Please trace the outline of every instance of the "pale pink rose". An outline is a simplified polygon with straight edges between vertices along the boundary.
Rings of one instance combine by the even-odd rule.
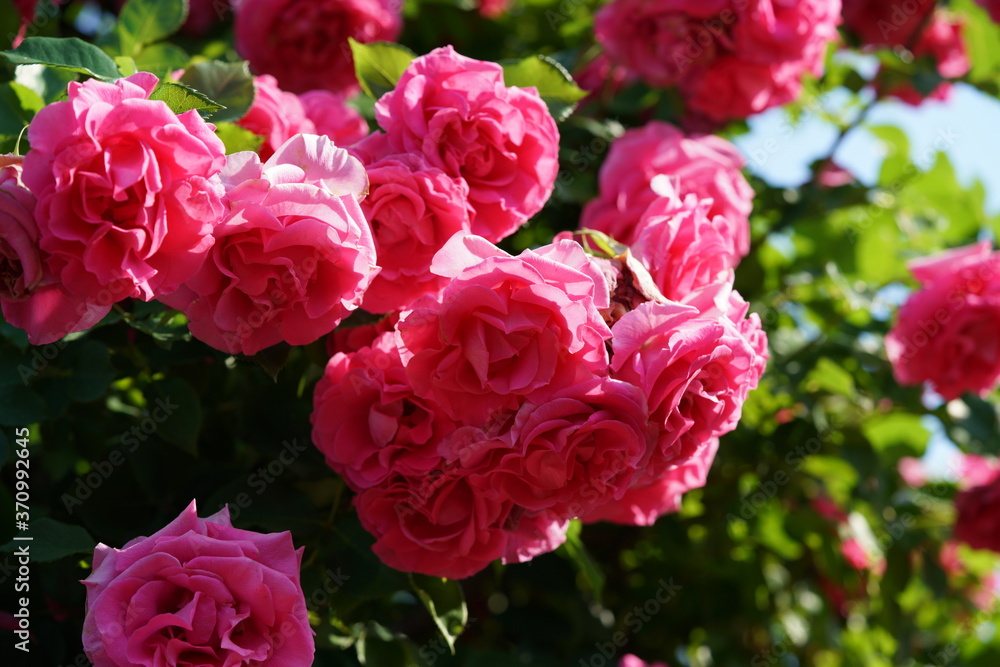
[[[994,471],[992,475],[980,484],[959,491],[954,499],[957,516],[954,529],[954,538],[976,549],[988,549],[1000,553],[1000,471]]]
[[[608,285],[596,267],[586,273],[573,266],[593,267],[580,246],[572,241],[562,241],[537,251],[527,250],[514,258],[480,237],[455,235],[436,256],[430,270],[451,280],[438,299],[425,296],[401,315],[397,330],[401,356],[416,395],[435,401],[446,414],[467,424],[481,423],[498,411],[517,409],[526,398],[543,396],[595,375],[607,374],[606,342],[611,333],[597,309],[608,304]]]
[[[721,216],[710,218],[711,200],[699,200],[692,194],[682,200],[674,196],[661,197],[655,200],[641,217],[635,231],[635,239],[631,247],[632,253],[648,270],[660,292],[668,299],[682,302],[692,293],[718,282],[732,282],[732,270],[739,260],[730,231],[732,226]]]
[[[963,33],[965,25],[961,18],[956,15],[943,11],[939,11],[934,13],[929,23],[922,31],[912,51],[915,58],[930,58],[934,63],[938,74],[945,79],[958,79],[969,73],[971,65]],[[923,94],[915,88],[911,82],[905,81],[894,85],[890,84],[876,85],[882,93],[897,98],[910,105],[918,106],[927,98],[942,101],[949,99],[952,84],[947,81],[941,83],[932,91]]]
[[[50,256],[39,248],[39,231],[34,219],[35,198],[20,181],[21,167],[17,164],[0,169],[0,306],[5,321],[25,331],[31,344],[41,345],[53,342],[70,333],[83,330],[95,325],[130,286],[119,281],[112,286],[121,293],[108,289],[86,297],[73,294],[63,287],[58,277],[63,261]]]
[[[186,313],[193,335],[220,350],[251,355],[282,340],[293,345],[308,344],[332,331],[342,319],[359,306],[364,292],[378,270],[372,236],[358,203],[368,187],[362,164],[324,137],[296,134],[262,165],[256,153],[242,152],[230,156],[222,177],[227,184],[228,216],[214,229],[216,243],[202,269],[174,293],[161,298],[165,303]]]
[[[437,293],[447,284],[448,279],[430,272],[432,258],[455,233],[470,231],[472,211],[468,203],[468,185],[460,178],[454,178],[428,163],[421,153],[392,154],[385,135],[375,134],[350,149],[366,167],[370,183],[370,194],[362,203],[362,210],[371,226],[379,260],[382,270],[366,293],[363,306],[367,311],[377,313],[390,312],[406,307],[420,296]]]
[[[35,212],[41,248],[61,264],[57,278],[65,288],[85,301],[123,281],[129,288],[116,291],[116,300],[133,296],[148,300],[172,291],[199,270],[213,242],[211,231],[223,214],[223,187],[217,175],[225,163],[223,144],[195,110],[176,116],[164,102],[147,99],[159,81],[153,74],[140,73],[111,83],[94,80],[69,84],[68,100],[49,105],[36,115],[27,131],[32,148],[24,159],[23,181],[39,200]]]
[[[989,483],[997,474],[1000,467],[1000,461],[992,457],[985,457],[977,455],[960,453],[957,460],[958,488],[964,489]]]
[[[996,22],[1000,23],[1000,0],[977,0],[978,4],[979,4],[988,11],[992,19]]]
[[[622,657],[621,661],[619,663],[618,667],[669,667],[666,663],[659,662],[655,663],[647,663],[634,655],[629,654]]]
[[[256,74],[272,74],[284,90],[300,93],[315,89],[346,93],[358,89],[348,37],[363,43],[379,41],[394,41],[399,35],[402,25],[402,3],[395,0],[233,0],[233,9],[235,17],[234,34],[236,50],[248,61]]]
[[[454,177],[464,178],[469,187],[469,202],[475,212],[472,222],[472,232],[495,242],[509,235],[541,209],[553,191],[558,168],[559,135],[555,122],[535,88],[506,87],[502,68],[496,63],[479,61],[460,56],[451,46],[437,49],[414,60],[401,77],[394,90],[380,98],[375,108],[377,122],[387,133],[391,148],[397,152],[423,153],[431,165]]]
[[[453,423],[437,411],[434,405],[414,395],[399,356],[392,333],[383,333],[369,346],[349,354],[338,353],[331,358],[314,394],[313,441],[325,456],[328,465],[345,478],[351,488],[357,490],[381,484],[393,472],[417,479],[444,465],[437,449],[440,439],[454,429]]]
[[[381,485],[363,490],[354,498],[361,525],[377,539],[372,550],[388,566],[399,570],[455,579],[470,577],[507,553],[509,536],[505,528],[513,508],[512,503],[486,498],[482,493],[478,480],[463,470],[453,469],[411,479],[395,473]]]
[[[488,452],[482,492],[500,499],[511,499],[519,506],[531,511],[549,510],[555,514],[567,518],[580,517],[603,503],[621,498],[639,473],[656,439],[656,430],[649,427],[645,398],[641,390],[629,384],[605,378],[592,378],[551,395],[542,404],[525,403],[515,415],[508,442]]]
[[[661,195],[653,187],[665,183],[682,198],[692,193],[700,200],[709,198],[713,202],[708,214],[712,219],[720,215],[730,226],[728,233],[733,239],[740,257],[749,252],[750,236],[748,219],[752,209],[754,193],[741,171],[746,162],[735,146],[722,138],[710,135],[689,136],[674,126],[660,121],[653,121],[642,127],[630,130],[613,142],[599,173],[599,196],[584,207],[580,227],[603,231],[628,246],[635,241],[635,229],[642,215],[653,201]]]
[[[937,393],[950,401],[966,391],[986,395],[1000,382],[1000,339],[995,335],[1000,326],[1000,253],[992,252],[990,241],[984,241],[973,245],[948,251],[912,262],[908,265],[913,276],[924,286],[909,297],[899,312],[897,322],[886,337],[886,351],[897,381],[904,385],[918,385],[927,381]]]
[[[910,43],[914,34],[926,20],[926,16],[935,9],[935,0],[852,0],[842,0],[843,7],[842,11],[844,26],[860,38],[862,44],[877,46],[883,45],[904,46]]]
[[[898,463],[898,471],[900,476],[907,485],[913,488],[918,488],[924,486],[927,482],[927,471],[925,466],[921,460],[911,457],[902,457]]]
[[[681,508],[682,494],[704,486],[719,445],[719,438],[711,438],[697,449],[690,459],[665,471],[656,479],[631,487],[622,498],[597,507],[582,518],[585,523],[604,521],[626,525],[652,526],[661,515],[677,512]]]
[[[315,647],[300,579],[302,549],[296,550],[289,532],[265,534],[233,528],[227,508],[205,519],[198,518],[194,501],[175,520],[149,537],[136,537],[119,550],[100,544],[95,550],[92,574],[83,582],[87,589],[83,639],[84,650],[95,667],[155,667],[185,663],[219,667],[247,667],[264,664],[285,667],[312,664]]]
[[[690,459],[712,438],[720,436],[736,428],[746,396],[757,384],[766,364],[766,339],[756,315],[746,316],[746,306],[738,296],[731,296],[733,305],[723,302],[724,308],[707,309],[670,302],[647,302],[622,317],[612,328],[612,376],[641,388],[647,397],[651,417],[650,423],[660,429],[659,438],[643,479],[648,482],[658,479],[667,470]]]
[[[719,52],[724,52],[732,45],[731,26],[736,19],[731,0],[616,0],[600,8],[595,17],[595,36],[611,59],[635,72],[652,87],[671,87],[684,77],[697,74],[710,65]]]
[[[323,90],[312,90],[298,96],[308,118],[315,125],[316,133],[331,138],[337,146],[346,147],[363,139],[369,134],[369,127],[363,116],[354,108],[348,105],[346,96]]]

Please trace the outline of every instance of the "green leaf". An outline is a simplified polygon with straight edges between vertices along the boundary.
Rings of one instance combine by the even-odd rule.
[[[550,112],[557,122],[564,120],[572,113],[576,104],[588,94],[578,87],[564,67],[554,60],[542,55],[537,55],[515,62],[503,63],[505,85],[524,88],[535,87],[549,108]]]
[[[416,664],[403,638],[394,636],[389,630],[374,622],[359,634],[355,647],[357,654],[358,662],[367,667],[407,667]]]
[[[350,45],[354,61],[356,75],[363,90],[370,96],[376,99],[391,91],[416,55],[404,46],[388,42],[378,42],[363,44],[349,37]]]
[[[119,71],[123,77],[131,76],[139,71],[135,59],[129,56],[116,56],[114,59]]]
[[[263,143],[265,138],[233,123],[216,123],[216,133],[223,142],[227,155],[242,151],[248,151],[257,152]]]
[[[854,396],[855,387],[852,375],[841,366],[827,357],[821,357],[805,380],[807,390],[814,392],[818,390],[822,390],[830,393],[848,397]]]
[[[176,45],[169,43],[162,43],[147,47],[136,57],[135,62],[140,71],[152,72],[161,78],[166,78],[174,72],[185,67],[190,59],[188,53]]]
[[[121,77],[115,61],[97,47],[75,37],[69,38],[29,37],[17,48],[2,53],[12,64],[40,64],[55,68],[85,74],[103,80],[110,81]]]
[[[454,656],[455,650],[455,641],[465,629],[468,619],[468,611],[461,586],[455,581],[411,573],[410,579],[413,589],[431,615],[440,633],[447,643]]]
[[[232,63],[224,63],[217,61],[207,61],[191,64],[179,81],[202,93],[224,107],[213,116],[213,122],[235,122],[244,116],[252,104],[255,94],[253,79],[246,62]]]
[[[161,81],[152,92],[149,99],[164,101],[175,113],[179,114],[192,110],[198,110],[205,118],[225,108],[225,107],[211,99],[202,93],[190,87],[183,84],[165,81]]]
[[[144,46],[161,40],[176,32],[186,21],[188,13],[188,0],[128,0],[120,13],[115,30],[121,55],[136,56]]]
[[[887,460],[895,461],[904,456],[923,456],[931,434],[921,423],[921,417],[917,415],[901,413],[883,415],[875,415],[862,426],[862,431],[876,452]]]
[[[85,529],[79,526],[64,524],[48,518],[42,518],[29,521],[29,530],[18,535],[31,536],[32,540],[13,540],[0,548],[2,552],[12,552],[21,547],[28,546],[31,562],[52,562],[70,555],[93,552],[96,542]]]
[[[583,544],[580,537],[582,526],[579,520],[574,520],[570,523],[565,543],[556,551],[572,562],[577,571],[578,579],[583,587],[589,588],[592,592],[596,601],[601,602],[605,578],[598,565],[590,555]]]
[[[25,126],[29,124],[35,113],[44,107],[44,102],[40,96],[29,88],[15,82],[0,84],[0,135],[18,136]]]
[[[171,377],[151,384],[145,392],[148,416],[154,423],[157,435],[181,448],[192,455],[197,455],[197,444],[202,422],[201,398],[190,384],[179,378]]]

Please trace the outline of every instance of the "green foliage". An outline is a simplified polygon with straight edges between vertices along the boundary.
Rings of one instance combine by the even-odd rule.
[[[167,81],[161,81],[150,95],[149,99],[163,101],[177,114],[192,110],[197,110],[205,117],[210,117],[225,108],[202,93],[186,85]]]
[[[509,86],[534,87],[548,106],[550,112],[557,121],[563,121],[571,114],[579,101],[587,95],[575,84],[571,76],[561,64],[549,57],[539,55],[529,57],[515,62],[503,64],[505,84]]]
[[[187,19],[189,9],[188,0],[128,0],[122,8],[114,32],[118,54],[135,57],[147,46],[168,37],[177,31]]]
[[[397,44],[382,42],[363,44],[351,38],[349,42],[354,62],[356,75],[361,86],[365,93],[376,100],[392,90],[411,61],[415,58],[415,54],[407,48]]]
[[[236,122],[246,114],[253,102],[254,96],[254,84],[246,62],[224,63],[217,61],[195,62],[187,68],[180,82],[202,93],[223,107],[212,119],[217,122]]]
[[[114,61],[97,47],[77,38],[28,37],[17,48],[2,52],[7,60],[14,64],[41,64],[58,69],[85,74],[103,80],[111,80],[120,78],[120,73]]]

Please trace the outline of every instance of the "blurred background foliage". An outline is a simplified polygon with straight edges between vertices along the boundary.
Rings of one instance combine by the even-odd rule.
[[[229,503],[237,526],[266,531],[290,530],[304,550],[303,586],[317,633],[317,666],[356,665],[574,666],[615,664],[623,653],[690,666],[999,665],[993,556],[958,547],[962,568],[948,567],[954,476],[942,465],[941,480],[918,490],[904,484],[897,469],[901,457],[923,457],[930,443],[951,441],[967,453],[1000,454],[996,396],[941,403],[895,384],[882,344],[896,308],[914,284],[904,267],[905,260],[996,235],[1000,216],[987,214],[983,184],[961,185],[943,144],[939,153],[915,160],[901,128],[865,125],[866,112],[877,104],[863,60],[872,58],[911,81],[934,74],[932,67],[885,49],[860,59],[831,52],[825,78],[808,82],[803,99],[784,110],[793,125],[809,113],[837,126],[843,135],[865,126],[884,157],[877,183],[828,186],[817,176],[796,189],[776,188],[755,177],[754,248],[737,271],[737,287],[760,315],[770,336],[772,357],[761,387],[749,397],[739,429],[724,438],[705,488],[686,495],[681,511],[643,529],[600,524],[574,528],[564,548],[523,565],[493,567],[459,584],[409,576],[381,566],[351,508],[350,494],[310,442],[311,391],[327,359],[323,341],[301,348],[275,348],[253,360],[232,358],[190,338],[182,317],[154,303],[123,303],[98,327],[49,346],[33,348],[19,330],[0,324],[0,516],[13,516],[14,428],[31,427],[31,514],[37,545],[31,598],[38,665],[80,665],[84,587],[95,542],[116,546],[159,529],[195,497],[203,516]],[[594,56],[591,0],[523,0],[497,21],[484,19],[467,0],[407,0],[402,42],[419,54],[448,43],[467,56],[496,61],[544,52],[573,72]],[[561,125],[563,174],[547,208],[505,244],[511,252],[541,244],[578,223],[581,205],[596,194],[596,173],[613,138],[652,119],[681,121],[677,97],[635,83],[615,95],[589,99]],[[13,81],[10,66],[0,67],[0,151],[11,151],[33,113],[62,94],[71,75],[48,70],[33,88]],[[973,69],[967,82],[994,97],[1000,90],[1000,30],[972,0],[953,0],[951,7],[965,16]],[[201,41],[182,37],[145,49],[136,62],[164,71],[186,66],[192,56],[236,61],[227,24]],[[92,4],[75,1],[36,34],[88,36],[111,26]],[[0,552],[0,611],[13,610],[11,556]],[[861,544],[871,563],[851,566],[842,549],[850,539]],[[8,34],[11,0],[0,0],[0,34]],[[730,140],[748,131],[737,122],[720,130]],[[13,537],[13,521],[2,521],[0,545]],[[818,176],[831,161],[822,158],[811,166]],[[831,90],[843,102],[823,106]],[[447,641],[464,628],[452,654]]]

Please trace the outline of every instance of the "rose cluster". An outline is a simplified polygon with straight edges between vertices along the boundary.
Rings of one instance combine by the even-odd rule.
[[[149,98],[159,81],[153,74],[140,73],[110,83],[96,80],[70,84],[67,100],[49,105],[38,113],[27,131],[32,148],[22,161],[0,171],[0,222],[3,226],[3,282],[0,299],[5,320],[25,330],[33,344],[45,344],[94,325],[118,302],[126,298],[157,299],[185,312],[196,337],[227,352],[251,354],[282,340],[295,344],[309,343],[330,332],[361,300],[378,269],[370,229],[358,204],[369,187],[363,165],[324,135],[270,133],[283,140],[263,164],[256,153],[225,155],[222,143],[196,111],[175,114],[164,102]]]
[[[390,288],[401,312],[334,338],[334,353],[314,394],[313,441],[353,490],[361,524],[376,537],[374,551],[393,568],[455,578],[473,575],[496,559],[521,562],[559,546],[571,519],[645,525],[678,508],[681,494],[704,484],[721,436],[735,428],[748,392],[756,386],[767,360],[766,340],[757,318],[731,286],[740,226],[718,212],[746,217],[751,197],[735,156],[724,143],[688,139],[669,128],[669,138],[682,146],[666,159],[680,168],[635,184],[636,201],[649,200],[627,238],[632,247],[616,255],[585,252],[590,232],[559,235],[553,243],[512,257],[492,243],[525,214],[526,198],[499,199],[467,165],[486,150],[468,147],[470,122],[454,116],[468,107],[457,84],[472,79],[468,66],[462,75],[445,68],[449,87],[404,82],[378,103],[383,113],[402,102],[422,111],[382,116],[387,132],[367,139],[353,149],[371,166],[373,226],[379,244],[379,187],[396,199],[399,182],[406,186],[405,208],[394,217],[412,220],[430,209],[440,221],[449,186],[457,198],[468,191],[465,222],[442,246],[427,244],[428,265]],[[488,165],[516,189],[531,183],[522,171],[539,168],[539,161],[500,168],[495,157]],[[409,176],[427,155],[428,136],[444,138],[429,156],[442,175]],[[393,146],[411,150],[376,163],[367,152]],[[520,135],[539,128],[508,121],[503,127]],[[434,53],[450,68],[454,54]],[[647,146],[625,142],[623,153]],[[477,121],[493,129],[490,115]]]
[[[841,8],[841,0],[614,0],[599,11],[595,19],[595,36],[613,63],[637,74],[649,85],[662,88],[677,86],[690,111],[717,122],[745,117],[798,98],[805,73],[822,74],[827,46],[836,38]]]
[[[918,385],[927,382],[931,388],[947,400],[959,398],[965,391],[984,395],[1000,385],[1000,340],[996,335],[1000,322],[1000,253],[991,250],[990,241],[985,241],[911,262],[908,268],[923,288],[911,295],[900,311],[897,322],[886,338],[886,350],[897,381],[905,385]]]

